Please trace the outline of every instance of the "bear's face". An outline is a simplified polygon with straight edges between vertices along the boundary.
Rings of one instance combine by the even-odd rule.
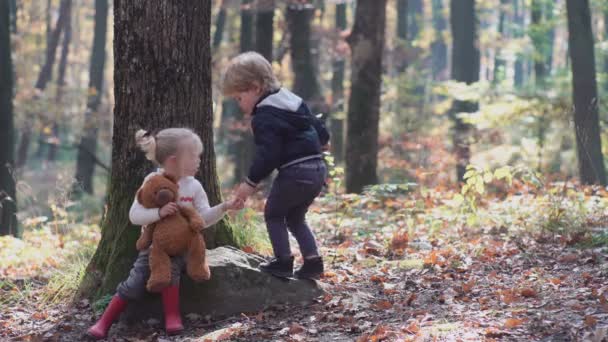
[[[160,208],[166,204],[177,200],[178,190],[178,186],[176,180],[172,177],[166,174],[161,174],[150,177],[138,191],[137,194],[137,200],[144,208]]]

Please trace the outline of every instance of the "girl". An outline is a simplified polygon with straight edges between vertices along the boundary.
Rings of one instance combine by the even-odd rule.
[[[155,135],[140,129],[136,134],[136,143],[146,154],[147,158],[163,168],[150,174],[144,180],[144,184],[149,177],[162,172],[172,175],[179,180],[178,203],[169,203],[162,207],[149,209],[145,208],[135,199],[130,210],[129,217],[132,224],[144,226],[151,224],[167,216],[175,214],[178,210],[178,206],[194,206],[204,220],[206,227],[213,225],[221,219],[227,210],[236,210],[242,208],[242,202],[237,199],[210,207],[207,196],[201,184],[194,176],[198,170],[203,147],[199,136],[189,129],[183,128],[171,128],[162,130]],[[143,296],[146,290],[146,282],[150,275],[148,260],[149,256],[149,249],[140,252],[129,274],[128,278],[119,284],[116,293],[98,322],[88,330],[88,334],[94,338],[101,339],[105,338],[109,329],[114,321],[126,307],[128,301],[139,299]],[[178,333],[183,329],[179,308],[179,284],[180,274],[185,264],[183,257],[172,257],[172,278],[171,285],[161,291],[165,321],[165,329],[168,335]]]

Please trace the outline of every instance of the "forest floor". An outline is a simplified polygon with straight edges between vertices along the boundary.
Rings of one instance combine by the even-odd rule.
[[[326,271],[320,282],[327,293],[306,307],[280,306],[214,321],[195,315],[184,316],[186,330],[179,336],[166,336],[159,321],[149,320],[130,325],[119,323],[112,328],[108,341],[495,341],[601,341],[608,338],[608,197],[604,190],[560,185],[545,191],[534,191],[522,185],[507,192],[470,198],[476,206],[464,205],[460,197],[446,189],[405,191],[399,188],[379,188],[362,196],[328,194],[312,207],[308,219],[316,231],[326,263]],[[87,300],[71,302],[67,299],[79,276],[61,274],[66,262],[85,264],[99,237],[98,227],[82,225],[75,234],[61,237],[50,229],[39,229],[19,240],[4,238],[0,240],[1,280],[0,340],[31,341],[82,341],[86,330],[97,317]],[[88,253],[78,252],[77,244],[88,245]],[[25,255],[29,248],[30,258],[15,258],[15,254]],[[64,278],[75,278],[71,285]]]

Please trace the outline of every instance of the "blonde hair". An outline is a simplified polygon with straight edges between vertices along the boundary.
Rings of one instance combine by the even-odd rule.
[[[222,77],[222,94],[232,94],[238,92],[248,91],[256,86],[260,86],[263,92],[269,92],[280,88],[280,83],[274,74],[271,64],[260,54],[256,52],[244,52],[233,58],[229,63]]]
[[[177,155],[184,142],[192,144],[198,151],[202,153],[203,147],[200,137],[192,130],[187,128],[169,128],[162,130],[155,134],[142,129],[138,130],[135,135],[136,143],[145,154],[147,159],[157,164],[162,165],[167,158],[173,155]]]

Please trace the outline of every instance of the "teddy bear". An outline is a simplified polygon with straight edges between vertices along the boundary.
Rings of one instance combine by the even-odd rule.
[[[146,288],[151,292],[159,292],[171,283],[171,256],[186,255],[187,273],[194,281],[202,281],[210,279],[210,271],[205,257],[206,245],[199,231],[204,228],[204,221],[194,208],[179,206],[179,210],[176,214],[167,216],[152,224],[142,229],[142,233],[136,244],[137,249],[141,251],[150,247],[149,264],[151,273]],[[160,208],[166,204],[178,200],[178,185],[176,179],[165,173],[150,177],[137,192],[137,200],[144,208]]]

